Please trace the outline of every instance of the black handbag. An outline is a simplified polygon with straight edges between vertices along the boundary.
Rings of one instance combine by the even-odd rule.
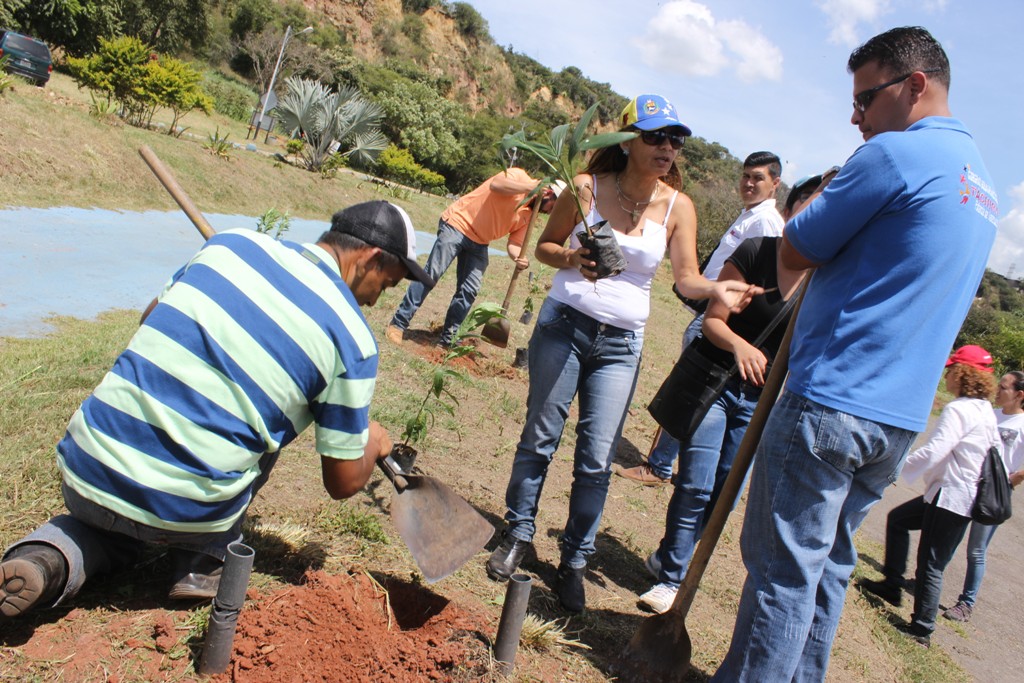
[[[998,446],[993,446],[989,449],[982,467],[976,498],[971,511],[972,520],[979,523],[989,525],[998,525],[1009,519],[1012,514],[1011,498],[1012,490]]]
[[[728,380],[738,372],[738,365],[734,363],[728,370],[702,354],[695,341],[684,348],[680,357],[648,406],[648,411],[661,427],[673,437],[683,443],[688,442],[722,392]],[[799,297],[796,292],[755,340],[752,345],[759,348],[764,341],[792,309]]]

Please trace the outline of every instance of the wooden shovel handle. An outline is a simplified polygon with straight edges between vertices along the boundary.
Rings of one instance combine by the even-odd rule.
[[[216,232],[177,182],[171,173],[148,146],[144,145],[138,149],[140,155],[173,198],[206,240],[214,236]]]
[[[801,290],[777,354],[741,443],[729,474],[724,484],[670,611],[678,618],[683,619],[690,609],[697,589],[720,537],[752,462],[770,412],[780,394],[788,369],[790,342],[797,317],[807,286],[806,282]]]
[[[527,249],[533,228],[542,203],[543,193],[538,193],[535,198],[525,232],[521,249],[521,253]],[[515,287],[516,283],[521,271],[517,266],[513,272],[502,306],[503,313],[507,313]]]

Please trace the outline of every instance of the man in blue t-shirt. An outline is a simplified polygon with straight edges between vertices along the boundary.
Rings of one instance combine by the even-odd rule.
[[[948,111],[949,64],[941,45],[922,27],[897,28],[872,38],[852,53],[847,66],[853,77],[853,122],[865,140],[824,191],[786,226],[781,259],[791,268],[815,267],[793,336],[789,377],[784,394],[772,412],[757,451],[741,541],[747,572],[731,646],[714,681],[823,681],[849,581],[857,556],[852,536],[887,485],[896,480],[915,433],[924,429],[943,364],[980,282],[994,238],[998,208],[988,173],[970,134]]]

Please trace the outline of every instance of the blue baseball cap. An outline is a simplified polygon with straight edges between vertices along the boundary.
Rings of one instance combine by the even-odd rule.
[[[691,129],[679,120],[674,106],[662,96],[654,94],[641,94],[628,103],[621,113],[620,122],[622,128],[632,126],[640,130],[649,131],[669,127],[681,127],[685,136],[693,135]]]

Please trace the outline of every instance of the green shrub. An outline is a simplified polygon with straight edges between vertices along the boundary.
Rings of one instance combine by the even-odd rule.
[[[203,74],[202,89],[212,98],[214,111],[241,122],[248,122],[254,111],[259,100],[257,96],[249,86],[216,72],[209,71]]]
[[[416,163],[411,153],[407,149],[399,148],[392,143],[378,156],[375,168],[377,173],[383,178],[428,191],[439,193],[444,191],[444,176],[429,170]]]
[[[303,151],[305,144],[303,140],[296,138],[286,141],[285,147],[287,154],[294,155],[298,155]]]

